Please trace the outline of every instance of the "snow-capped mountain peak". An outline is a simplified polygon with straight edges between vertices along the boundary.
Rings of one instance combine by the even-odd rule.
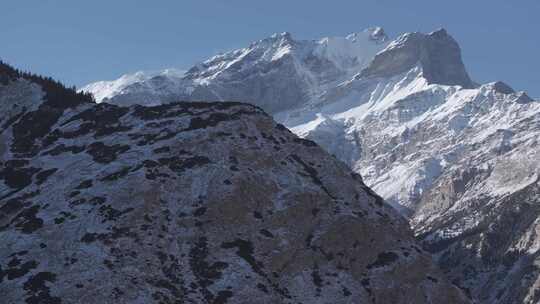
[[[282,41],[287,42],[291,42],[293,41],[292,34],[289,32],[282,32],[280,33],[275,33],[271,35],[269,39],[281,40]]]
[[[116,80],[108,81],[101,81],[90,84],[81,88],[81,91],[90,92],[93,94],[97,102],[106,101],[115,96],[124,94],[128,91],[136,90],[140,92],[154,89],[152,83],[157,81],[162,82],[174,83],[174,85],[184,76],[185,71],[173,68],[169,68],[161,71],[141,71],[131,74],[125,74]]]
[[[99,83],[86,86],[82,90],[94,93],[98,102],[106,100],[113,103],[124,104],[132,103],[153,104],[181,100],[237,100],[250,101],[272,113],[290,109],[315,100],[329,88],[350,78],[366,66],[378,52],[386,47],[388,39],[381,28],[371,28],[361,32],[342,37],[329,37],[316,40],[295,40],[289,32],[279,33],[252,43],[247,47],[217,55],[190,68],[183,77],[167,77],[161,82],[153,77],[132,82],[121,80],[116,83]],[[271,95],[268,94],[268,86],[275,89]]]
[[[475,86],[467,73],[461,57],[461,51],[457,42],[443,29],[426,34],[416,32],[403,34],[393,41],[384,49],[377,54],[369,66],[358,75],[361,77],[391,77],[406,72],[419,64],[423,70],[423,77],[430,83],[449,85],[459,85],[465,88],[472,88]]]
[[[349,34],[345,37],[326,37],[319,40],[313,53],[321,57],[331,61],[340,68],[347,71],[357,71],[366,66],[372,59],[375,54],[387,43],[388,38],[381,27],[367,29],[361,32]]]
[[[370,39],[378,43],[383,43],[387,42],[389,38],[382,27],[372,27],[366,29],[360,33],[355,33],[349,34],[346,38],[354,42],[359,38],[357,37],[362,37],[368,34]]]

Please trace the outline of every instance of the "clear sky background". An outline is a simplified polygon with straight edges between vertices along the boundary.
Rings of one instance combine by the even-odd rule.
[[[331,1],[311,0],[250,0],[94,0],[90,1],[68,0],[3,0],[0,10],[0,58],[20,68],[51,76],[68,84],[80,86],[93,81],[114,79],[123,74],[143,70],[155,70],[169,67],[186,68],[216,53],[246,46],[275,32],[289,31],[297,39],[314,39],[326,36],[342,36],[372,26],[382,26],[391,38],[403,32],[418,31],[427,32],[443,27],[460,43],[465,63],[473,79],[479,82],[503,80],[518,90],[527,90],[533,97],[540,98],[540,0],[367,0],[335,0]]]

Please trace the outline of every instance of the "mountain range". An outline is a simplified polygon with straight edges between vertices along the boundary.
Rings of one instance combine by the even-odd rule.
[[[153,106],[122,106],[106,103],[95,104],[91,95],[77,92],[49,79],[21,72],[0,63],[0,282],[1,303],[210,303],[215,304],[256,303],[470,303],[464,292],[449,281],[416,239],[406,220],[367,186],[359,175],[310,140],[299,138],[257,106],[231,102],[182,102]]]
[[[343,37],[332,37],[315,40],[295,40],[290,33],[275,34],[241,49],[217,55],[183,72],[166,71],[151,75],[140,74],[124,76],[118,80],[98,82],[84,87],[82,91],[93,93],[99,101],[124,106],[136,104],[158,105],[176,101],[237,101],[248,102],[260,107],[300,137],[314,141],[362,176],[364,182],[403,215],[424,247],[433,254],[440,267],[452,282],[466,292],[471,299],[479,303],[537,303],[540,299],[539,239],[540,193],[540,102],[502,82],[479,84],[470,77],[462,60],[460,45],[443,29],[428,33],[405,33],[391,40],[381,28],[372,28]]]

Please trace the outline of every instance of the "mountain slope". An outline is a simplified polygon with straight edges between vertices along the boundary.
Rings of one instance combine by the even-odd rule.
[[[112,103],[126,105],[134,103],[152,105],[180,100],[200,101],[209,100],[234,100],[249,101],[271,113],[282,111],[301,105],[324,92],[324,89],[349,78],[360,69],[366,66],[374,55],[386,46],[388,39],[381,28],[373,28],[344,37],[334,37],[324,38],[316,41],[294,40],[289,33],[276,34],[270,37],[253,43],[248,47],[215,56],[189,69],[183,77],[158,75],[150,78],[142,77],[138,80],[126,83],[125,78],[137,78],[127,75],[116,81],[91,84],[81,89],[95,95],[98,102],[105,101]],[[104,90],[103,86],[120,87],[120,90]]]
[[[168,69],[158,72],[146,72],[140,71],[134,74],[127,74],[114,81],[101,81],[93,83],[84,87],[83,91],[91,92],[94,96],[96,100],[100,102],[114,96],[121,95],[127,90],[144,95],[146,100],[151,100],[152,95],[159,94],[173,94],[177,89],[178,84],[185,73],[185,71],[174,69]],[[143,100],[142,95],[137,100]],[[156,104],[147,104],[151,106]]]
[[[409,217],[411,225],[430,250],[439,255],[441,266],[451,272],[456,283],[470,290],[471,295],[483,303],[537,303],[536,294],[538,273],[532,270],[538,261],[534,257],[538,252],[535,220],[540,216],[534,207],[540,200],[539,184],[540,158],[538,147],[540,135],[540,103],[531,100],[523,93],[500,92],[501,83],[488,84],[475,89],[436,85],[429,85],[424,81],[407,82],[405,76],[400,80],[394,80],[382,86],[391,90],[375,99],[372,93],[361,106],[348,108],[344,111],[334,110],[351,103],[345,98],[314,114],[318,117],[316,123],[305,123],[291,129],[298,134],[314,140],[351,165],[373,189]],[[310,115],[302,111],[301,116]]]
[[[424,242],[427,248],[438,255],[441,267],[449,272],[454,282],[467,290],[471,296],[482,303],[537,303],[539,299],[536,292],[538,285],[536,220],[540,215],[534,207],[539,201],[540,155],[537,150],[540,136],[540,103],[500,82],[487,84],[476,87],[463,72],[461,60],[455,60],[456,55],[446,56],[442,61],[454,59],[453,67],[446,71],[449,63],[441,64],[442,74],[426,73],[426,64],[420,59],[403,70],[401,60],[409,56],[407,47],[396,51],[394,45],[403,45],[410,35],[404,35],[377,56],[371,64],[356,77],[329,92],[317,108],[311,107],[279,114],[275,117],[301,136],[312,139],[346,162],[364,177],[367,184],[394,206],[410,217],[411,226]],[[442,34],[436,32],[427,36]],[[394,63],[398,57],[400,64]]]
[[[415,240],[405,220],[368,188],[359,176],[310,141],[298,138],[255,106],[236,103],[179,103],[150,107],[137,106],[121,107],[104,103],[79,102],[74,96],[55,104],[54,115],[49,115],[51,96],[44,93],[44,88],[29,79],[15,77],[0,86],[4,114],[0,145],[0,292],[5,303],[106,303],[208,303],[259,303],[448,303],[469,303],[460,290],[447,282]],[[17,130],[32,130],[36,120],[48,122],[40,132],[21,133]]]
[[[324,59],[315,60],[313,65],[298,65],[296,61],[281,61],[286,67],[268,69],[264,61],[250,60],[249,69],[228,69],[228,63],[240,61],[242,51],[233,51],[208,62],[217,64],[202,64],[191,70],[192,79],[210,79],[194,87],[200,92],[214,87],[214,76],[219,78],[220,90],[233,90],[236,95],[225,95],[233,100],[255,102],[271,112],[276,120],[289,128],[298,135],[315,141],[363,176],[365,183],[409,218],[411,226],[429,249],[438,255],[440,264],[456,282],[482,303],[537,303],[536,287],[538,278],[536,225],[540,163],[537,140],[540,136],[540,103],[502,82],[478,84],[471,80],[462,61],[460,46],[444,29],[429,33],[406,33],[391,41],[386,38],[369,39],[376,31],[371,30],[368,39],[376,50],[363,57],[362,63],[336,73],[335,65],[327,65]],[[269,71],[273,78],[254,85],[252,78],[261,79],[259,71]],[[287,41],[276,45],[296,45],[289,35],[277,36],[271,39]],[[259,53],[273,52],[273,45],[260,44]],[[313,85],[308,85],[297,71],[307,71]],[[109,102],[119,102],[120,96],[110,96]],[[182,95],[187,100],[197,95]],[[141,102],[160,100],[142,98]],[[217,67],[226,67],[223,75]],[[245,64],[230,64],[242,68]]]

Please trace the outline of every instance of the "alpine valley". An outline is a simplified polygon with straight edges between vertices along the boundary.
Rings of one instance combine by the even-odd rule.
[[[92,83],[81,90],[94,94],[97,101],[123,106],[136,104],[148,106],[178,101],[239,101],[251,103],[261,108],[300,137],[314,141],[362,176],[364,182],[405,217],[425,249],[432,253],[440,267],[453,284],[459,287],[476,303],[539,303],[540,296],[540,102],[502,82],[479,84],[470,78],[462,61],[459,44],[443,29],[428,33],[406,33],[392,40],[378,27],[343,37],[331,37],[313,41],[297,40],[288,33],[277,34],[240,49],[215,56],[183,72],[172,70],[151,74],[126,75],[117,80]],[[335,195],[349,195],[345,186]]]

